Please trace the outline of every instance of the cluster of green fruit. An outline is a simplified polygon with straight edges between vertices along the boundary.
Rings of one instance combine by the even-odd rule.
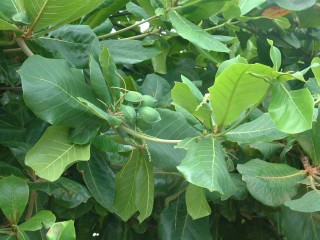
[[[121,110],[125,119],[127,123],[133,125],[134,123],[138,127],[142,129],[147,129],[152,127],[156,123],[161,120],[159,113],[154,108],[155,104],[157,100],[153,97],[149,95],[142,95],[141,93],[134,91],[127,91],[124,96],[124,101],[121,106]]]

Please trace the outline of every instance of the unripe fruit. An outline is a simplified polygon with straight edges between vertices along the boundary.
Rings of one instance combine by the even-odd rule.
[[[136,119],[136,113],[135,109],[131,106],[121,105],[121,110],[125,119],[128,123],[133,123],[131,124],[135,123]]]
[[[135,104],[138,104],[143,101],[143,98],[141,93],[134,91],[127,91],[129,92],[125,93],[124,99],[128,102]]]
[[[141,106],[154,107],[157,100],[153,97],[149,95],[144,95],[142,96],[143,100],[141,104]]]
[[[150,107],[140,107],[138,110],[138,116],[141,117],[142,120],[148,123],[154,124],[155,123],[161,120],[160,114],[154,109]]]

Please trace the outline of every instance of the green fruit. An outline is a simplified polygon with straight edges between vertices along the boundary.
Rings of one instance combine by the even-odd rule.
[[[141,106],[154,107],[157,100],[153,97],[149,95],[144,95],[142,96],[143,98],[143,102],[142,100]]]
[[[141,119],[147,123],[149,123],[153,124],[161,120],[160,114],[154,109],[150,107],[140,107],[138,110],[138,115]]]
[[[126,121],[130,123],[135,123],[136,119],[136,113],[135,109],[131,106],[122,105],[121,108],[121,110],[123,114]]]
[[[124,99],[127,101],[134,104],[138,104],[143,101],[143,98],[141,93],[134,91],[128,91],[126,94],[125,92]]]

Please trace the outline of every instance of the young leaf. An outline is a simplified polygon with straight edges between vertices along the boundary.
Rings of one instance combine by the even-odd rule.
[[[70,221],[58,222],[54,224],[53,224],[49,230],[46,235],[47,239],[48,240],[76,240],[76,235],[74,225],[74,221],[72,220],[68,220]]]
[[[98,124],[102,122],[87,110],[90,110],[80,102],[76,97],[82,97],[95,104],[99,105],[99,102],[97,101],[93,91],[85,82],[82,70],[70,68],[65,60],[51,59],[44,58],[40,56],[36,55],[27,59],[19,71],[18,71],[21,77],[24,99],[28,107],[40,118],[54,125],[61,125],[73,127],[88,124]]]
[[[259,64],[247,64],[237,63],[229,66],[217,77],[213,86],[209,88],[211,106],[213,110],[216,122],[219,128],[228,125],[238,118],[240,114],[250,106],[259,102],[264,97],[270,85],[262,79],[252,74],[256,74],[267,77],[272,75],[272,68]]]
[[[285,202],[284,205],[290,208],[291,210],[301,212],[309,213],[316,212],[320,211],[320,192],[317,190],[312,190],[301,197],[301,198]]]
[[[193,220],[207,216],[211,214],[211,209],[206,199],[205,193],[203,188],[197,186],[192,184],[189,184],[186,191],[186,202],[188,214],[192,217]]]
[[[90,145],[77,145],[70,142],[68,134],[70,130],[66,127],[58,127],[52,126],[47,128],[47,129],[41,138],[38,142],[27,154],[25,160],[25,164],[33,169],[39,177],[43,178],[49,181],[54,181],[58,179],[62,174],[68,166],[77,161],[85,161],[89,160],[90,156]]]
[[[277,72],[280,69],[281,65],[281,54],[280,50],[276,47],[274,47],[273,42],[273,41],[268,39],[268,43],[269,43],[271,47],[270,50],[270,57],[273,63],[273,67]]]
[[[272,119],[279,130],[286,133],[292,134],[302,132],[311,129],[312,125],[313,113],[313,99],[308,89],[305,88],[303,89],[292,91],[288,91],[282,83],[275,83],[272,90],[272,96],[271,101],[269,107],[269,112]]]
[[[245,164],[238,164],[237,167],[238,171],[243,175],[242,179],[247,183],[248,190],[252,196],[264,204],[273,207],[282,205],[286,201],[291,199],[297,192],[299,185],[299,181],[303,180],[306,174],[305,171],[296,169],[285,164],[270,163],[257,159],[253,159],[255,160],[251,160]]]
[[[113,206],[113,207],[117,215],[119,215],[125,222],[138,210],[135,203],[136,189],[136,182],[137,174],[139,167],[140,157],[140,153],[137,151],[133,151],[125,164],[122,168],[120,172],[116,176],[115,182],[116,190],[115,200]]]
[[[187,208],[185,204],[185,197],[180,195],[176,201],[170,202],[169,206],[164,209],[160,215],[160,219],[158,231],[159,238],[160,240],[177,239],[195,239],[208,240],[212,239],[209,229],[209,218],[207,217],[196,220],[192,220],[188,213]]]
[[[230,131],[225,134],[227,140],[235,142],[249,143],[264,142],[270,142],[276,140],[281,139],[287,136],[287,134],[282,132],[277,129],[270,116],[269,113],[265,113],[259,117],[251,122],[245,123],[234,129]]]
[[[135,198],[135,204],[140,214],[138,217],[139,222],[142,223],[145,219],[151,215],[153,209],[154,193],[154,176],[153,167],[150,161],[141,156],[139,160],[140,161],[139,166],[135,180],[136,191]]]
[[[113,211],[112,206],[114,201],[115,193],[114,179],[115,177],[113,172],[110,168],[105,159],[99,157],[97,154],[93,153],[90,160],[86,162],[82,162],[78,163],[77,168],[82,174],[84,180],[90,192],[97,202],[110,211]]]
[[[209,128],[211,128],[211,116],[212,112],[210,108],[205,104],[201,107],[197,109],[201,102],[197,100],[195,96],[193,94],[189,86],[185,83],[175,82],[175,85],[171,92],[172,99],[175,104],[185,109],[190,113],[196,117],[202,122]]]
[[[223,195],[222,198],[226,199],[232,195],[236,189],[228,171],[226,166],[225,159],[225,154],[219,141],[213,138],[206,138],[193,145],[188,148],[186,156],[181,163],[177,168],[184,176],[186,180],[195,185],[209,189],[211,191],[216,191]]]
[[[15,176],[4,177],[0,182],[0,207],[6,218],[13,224],[18,224],[19,220],[23,213],[28,201],[29,195],[29,188],[25,180],[22,179]]]
[[[240,0],[239,4],[241,12],[241,15],[244,15],[251,11],[253,9],[257,7],[263,3],[267,1],[265,0]]]
[[[91,11],[103,2],[103,0],[71,0],[67,2],[63,0],[48,1],[40,0],[25,0],[24,2],[27,13],[32,23],[32,25],[35,31],[38,31],[45,28],[49,26],[55,25],[59,23],[67,23],[77,19],[90,12]]]
[[[179,35],[183,38],[200,47],[201,48],[218,52],[228,52],[230,51],[225,45],[208,33],[196,25],[179,15],[176,11],[172,10],[169,13],[169,19]]]
[[[42,229],[42,227],[46,228],[46,229],[50,227],[55,223],[56,219],[55,215],[50,211],[46,210],[43,210],[37,213],[28,220],[19,225],[19,229],[25,231],[36,231]]]

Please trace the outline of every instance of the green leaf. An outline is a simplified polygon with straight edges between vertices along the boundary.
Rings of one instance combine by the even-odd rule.
[[[284,205],[290,208],[291,210],[301,212],[309,213],[316,212],[320,211],[320,192],[317,190],[312,190],[301,197],[301,198],[285,202]]]
[[[17,126],[11,124],[7,122],[3,121],[0,120],[0,143],[4,145],[9,145],[13,144],[17,142],[24,142],[25,140],[26,135],[26,130],[25,128],[21,128]]]
[[[97,149],[101,151],[118,153],[123,152],[128,152],[132,150],[134,148],[130,145],[128,145],[123,143],[119,143],[116,141],[118,137],[112,135],[104,134],[105,135],[96,136],[92,141],[93,146]]]
[[[163,38],[161,37],[156,37],[155,43],[154,44],[157,48],[161,50],[161,52],[156,56],[152,58],[152,64],[155,72],[162,74],[166,74],[167,72],[167,62],[166,64],[167,57],[170,51],[170,47],[169,43]]]
[[[137,210],[141,213],[138,217],[139,222],[142,223],[145,219],[151,215],[153,209],[154,195],[154,176],[153,167],[150,161],[149,161],[145,158],[141,156],[139,160],[140,162],[139,166],[135,180],[136,192],[135,199],[135,203]]]
[[[99,60],[102,70],[103,75],[109,90],[111,92],[114,101],[119,99],[120,97],[120,92],[118,88],[120,87],[120,80],[118,72],[117,74],[117,69],[114,61],[113,56],[110,55],[110,53],[109,49],[103,46],[102,45],[102,49],[99,55]]]
[[[312,125],[313,113],[313,99],[308,89],[303,89],[292,91],[288,91],[282,83],[275,83],[272,89],[272,96],[271,101],[269,107],[269,112],[272,119],[279,130],[283,132],[292,134],[302,132],[311,129]]]
[[[67,2],[63,0],[50,1],[46,0],[26,0],[24,1],[27,13],[32,23],[32,25],[35,31],[38,31],[45,28],[59,23],[64,24],[70,22],[79,18],[88,13],[94,9],[104,1],[102,0],[71,0]]]
[[[273,63],[273,67],[277,72],[280,69],[281,65],[281,54],[280,50],[276,47],[274,47],[273,42],[273,41],[268,39],[268,43],[269,43],[271,47],[270,50],[270,57]]]
[[[186,19],[181,16],[176,12],[171,10],[169,13],[169,18],[173,26],[181,37],[189,41],[199,47],[210,51],[223,52],[229,52],[230,50],[222,43],[213,36],[206,32],[201,28]]]
[[[114,211],[115,209],[116,214],[120,216],[122,220],[126,221],[138,210],[135,203],[136,189],[136,182],[137,174],[139,167],[140,157],[140,153],[137,151],[133,151],[124,166],[122,167],[120,172],[116,176],[115,182],[116,186],[116,193],[115,200],[113,205]]]
[[[18,12],[23,11],[24,9],[24,4],[23,0],[1,0],[0,5],[0,18],[1,18],[9,22],[12,21],[12,16]]]
[[[225,159],[225,154],[219,141],[213,138],[208,137],[202,140],[197,143],[192,145],[188,148],[186,156],[181,163],[177,168],[184,176],[186,180],[195,185],[209,189],[211,192],[216,191],[223,195],[222,198],[226,199],[232,195],[236,189],[231,178],[226,166]]]
[[[314,165],[319,165],[320,163],[320,150],[318,147],[320,144],[320,137],[319,139],[320,133],[320,117],[319,113],[317,119],[314,123],[313,121],[312,129],[298,134],[295,134],[294,137],[302,148],[308,155],[311,159]]]
[[[111,55],[114,59],[115,62],[119,64],[134,64],[139,63],[152,58],[158,55],[161,52],[156,47],[152,46],[144,46],[142,41],[134,40],[120,40],[122,41],[114,40],[105,40],[100,43],[104,45],[109,49]]]
[[[35,55],[27,59],[19,71],[22,81],[24,99],[28,107],[40,118],[54,125],[61,125],[73,127],[88,124],[93,124],[95,125],[101,123],[94,115],[90,113],[89,108],[84,106],[76,97],[82,97],[91,102],[97,104],[98,103],[92,89],[85,82],[82,70],[74,69],[69,67],[66,61],[62,60],[45,58]]]
[[[110,90],[104,77],[101,69],[99,64],[95,59],[91,54],[89,62],[90,74],[91,85],[93,89],[97,95],[105,104],[109,106],[113,104],[113,99]]]
[[[315,4],[316,2],[316,0],[306,0],[302,1],[298,0],[274,0],[275,3],[281,7],[289,10],[296,11],[300,11],[309,8]]]
[[[235,142],[249,143],[264,142],[270,142],[281,139],[287,136],[287,134],[282,132],[277,129],[270,116],[269,113],[265,113],[253,121],[241,125],[230,131],[225,134],[227,140]]]
[[[54,183],[55,185],[53,193],[52,193],[55,199],[55,202],[68,208],[73,208],[77,207],[82,203],[86,203],[91,196],[89,192],[85,186],[79,183],[68,178],[62,177],[61,177],[56,181]]]
[[[69,62],[73,66],[77,68],[87,68],[89,61],[89,54],[93,45],[99,45],[98,39],[91,28],[89,26],[81,25],[67,25],[51,32],[46,36],[39,37],[36,42],[50,52],[57,58],[63,58]]]
[[[249,107],[257,103],[262,100],[270,86],[263,79],[253,74],[257,74],[263,76],[270,76],[273,70],[270,67],[259,64],[247,64],[237,63],[229,66],[217,77],[213,86],[209,88],[211,106],[213,110],[216,122],[219,128],[228,125],[238,118],[241,113]]]
[[[14,175],[20,178],[26,178],[26,177],[20,169],[10,164],[0,161],[0,178],[7,177],[13,175]]]
[[[33,169],[39,177],[43,178],[49,181],[54,181],[58,179],[62,174],[68,166],[77,161],[84,161],[89,160],[90,156],[90,145],[77,145],[70,142],[68,134],[70,130],[66,127],[57,127],[53,126],[47,128],[47,129],[35,146],[26,154],[25,164]]]
[[[161,120],[157,123],[149,130],[145,132],[148,135],[164,139],[173,139],[171,140],[180,139],[184,139],[190,137],[199,136],[200,134],[196,129],[190,126],[187,122],[179,113],[165,109],[157,109],[160,115]],[[175,149],[173,144],[169,143],[159,143],[151,141],[147,141],[148,149],[151,155],[152,162],[154,166],[163,170],[173,169],[180,164],[185,155],[185,151],[181,149]]]
[[[205,103],[202,107],[198,108],[201,102],[197,100],[195,96],[193,94],[189,86],[185,83],[175,82],[175,85],[171,92],[172,99],[175,105],[177,105],[185,109],[190,113],[196,117],[202,122],[203,122],[206,127],[211,128],[211,116],[212,112],[210,108]]]
[[[20,226],[16,226],[17,236],[18,240],[30,240],[29,236],[22,230],[18,227]]]
[[[259,6],[263,3],[267,1],[265,0],[240,0],[239,5],[241,11],[241,15],[244,15],[251,11],[253,9]]]
[[[76,98],[85,106],[95,115],[100,118],[108,122],[110,125],[115,126],[119,126],[122,122],[123,121],[119,118],[115,117],[112,115],[104,111],[103,110],[92,103],[88,101],[87,100],[80,97]]]
[[[84,180],[90,192],[97,202],[110,211],[112,211],[112,207],[114,200],[115,194],[115,190],[114,179],[115,177],[113,172],[107,163],[105,159],[99,157],[99,155],[93,153],[90,160],[86,162],[82,162],[78,163],[77,168],[82,174]]]
[[[18,226],[20,230],[27,231],[36,231],[42,229],[42,227],[47,228],[51,227],[54,223],[55,223],[56,219],[55,215],[50,211],[46,210],[43,210],[37,213],[28,220],[24,222]]]
[[[281,229],[284,233],[287,239],[294,240],[311,239],[315,239],[313,240],[319,239],[320,233],[320,213],[318,212],[308,213],[304,213],[293,211],[286,207],[283,207],[280,213]]]
[[[166,106],[171,103],[170,95],[171,91],[171,87],[169,83],[163,78],[155,74],[148,74],[145,79],[141,87],[141,93],[146,95],[150,95],[156,98],[158,104]]]
[[[19,30],[16,26],[4,20],[0,19],[0,30],[11,30],[16,31],[14,30]]]
[[[115,13],[127,4],[130,0],[104,0],[103,2],[96,11],[91,14],[85,22],[85,24],[87,24],[91,26],[92,27],[96,27],[107,19],[110,15]]]
[[[238,164],[237,167],[238,171],[243,175],[242,179],[247,183],[248,190],[252,196],[261,202],[266,205],[275,207],[281,205],[292,197],[297,194],[297,191],[299,186],[299,182],[304,179],[306,174],[305,171],[296,169],[285,164],[271,163],[266,162],[258,159],[253,159],[255,160],[251,160],[245,164]]]
[[[0,193],[1,191],[0,200],[0,207],[6,218],[13,224],[18,224],[19,220],[23,213],[27,204],[29,196],[29,188],[25,180],[14,176],[4,177],[0,182]]]
[[[235,63],[239,63],[248,64],[248,61],[244,58],[239,55],[237,57],[227,60],[221,63],[216,74],[216,77],[218,77],[224,70],[225,69],[229,66]]]
[[[193,220],[207,216],[211,214],[211,209],[206,199],[205,192],[204,194],[204,189],[195,185],[191,184],[189,184],[186,191],[186,202],[188,214],[192,217]]]
[[[210,232],[209,222],[209,218],[207,217],[196,220],[192,220],[192,219],[188,214],[187,208],[185,204],[185,198],[180,195],[176,201],[170,203],[168,207],[163,210],[160,216],[160,220],[159,224],[158,231],[159,240],[175,240],[179,239],[188,240],[193,240],[197,239],[206,240],[211,240],[212,238]]]
[[[134,15],[143,19],[147,19],[149,17],[147,13],[146,13],[144,9],[137,5],[131,2],[130,2],[126,4],[126,8],[128,12],[132,13]]]
[[[90,143],[93,138],[96,137],[97,133],[99,132],[100,128],[99,126],[94,126],[86,125],[88,126],[83,126],[75,128],[71,130],[69,136],[71,141],[76,144],[82,145]]]
[[[68,220],[70,221],[59,222],[55,223],[49,230],[46,235],[47,239],[48,240],[76,240],[76,235],[74,225],[74,221],[72,220]]]
[[[311,68],[314,75],[317,80],[317,81],[320,86],[320,65],[319,66],[313,67]],[[319,57],[315,57],[315,59],[314,57],[311,63],[311,65],[316,64],[314,63],[320,64],[320,58]]]

